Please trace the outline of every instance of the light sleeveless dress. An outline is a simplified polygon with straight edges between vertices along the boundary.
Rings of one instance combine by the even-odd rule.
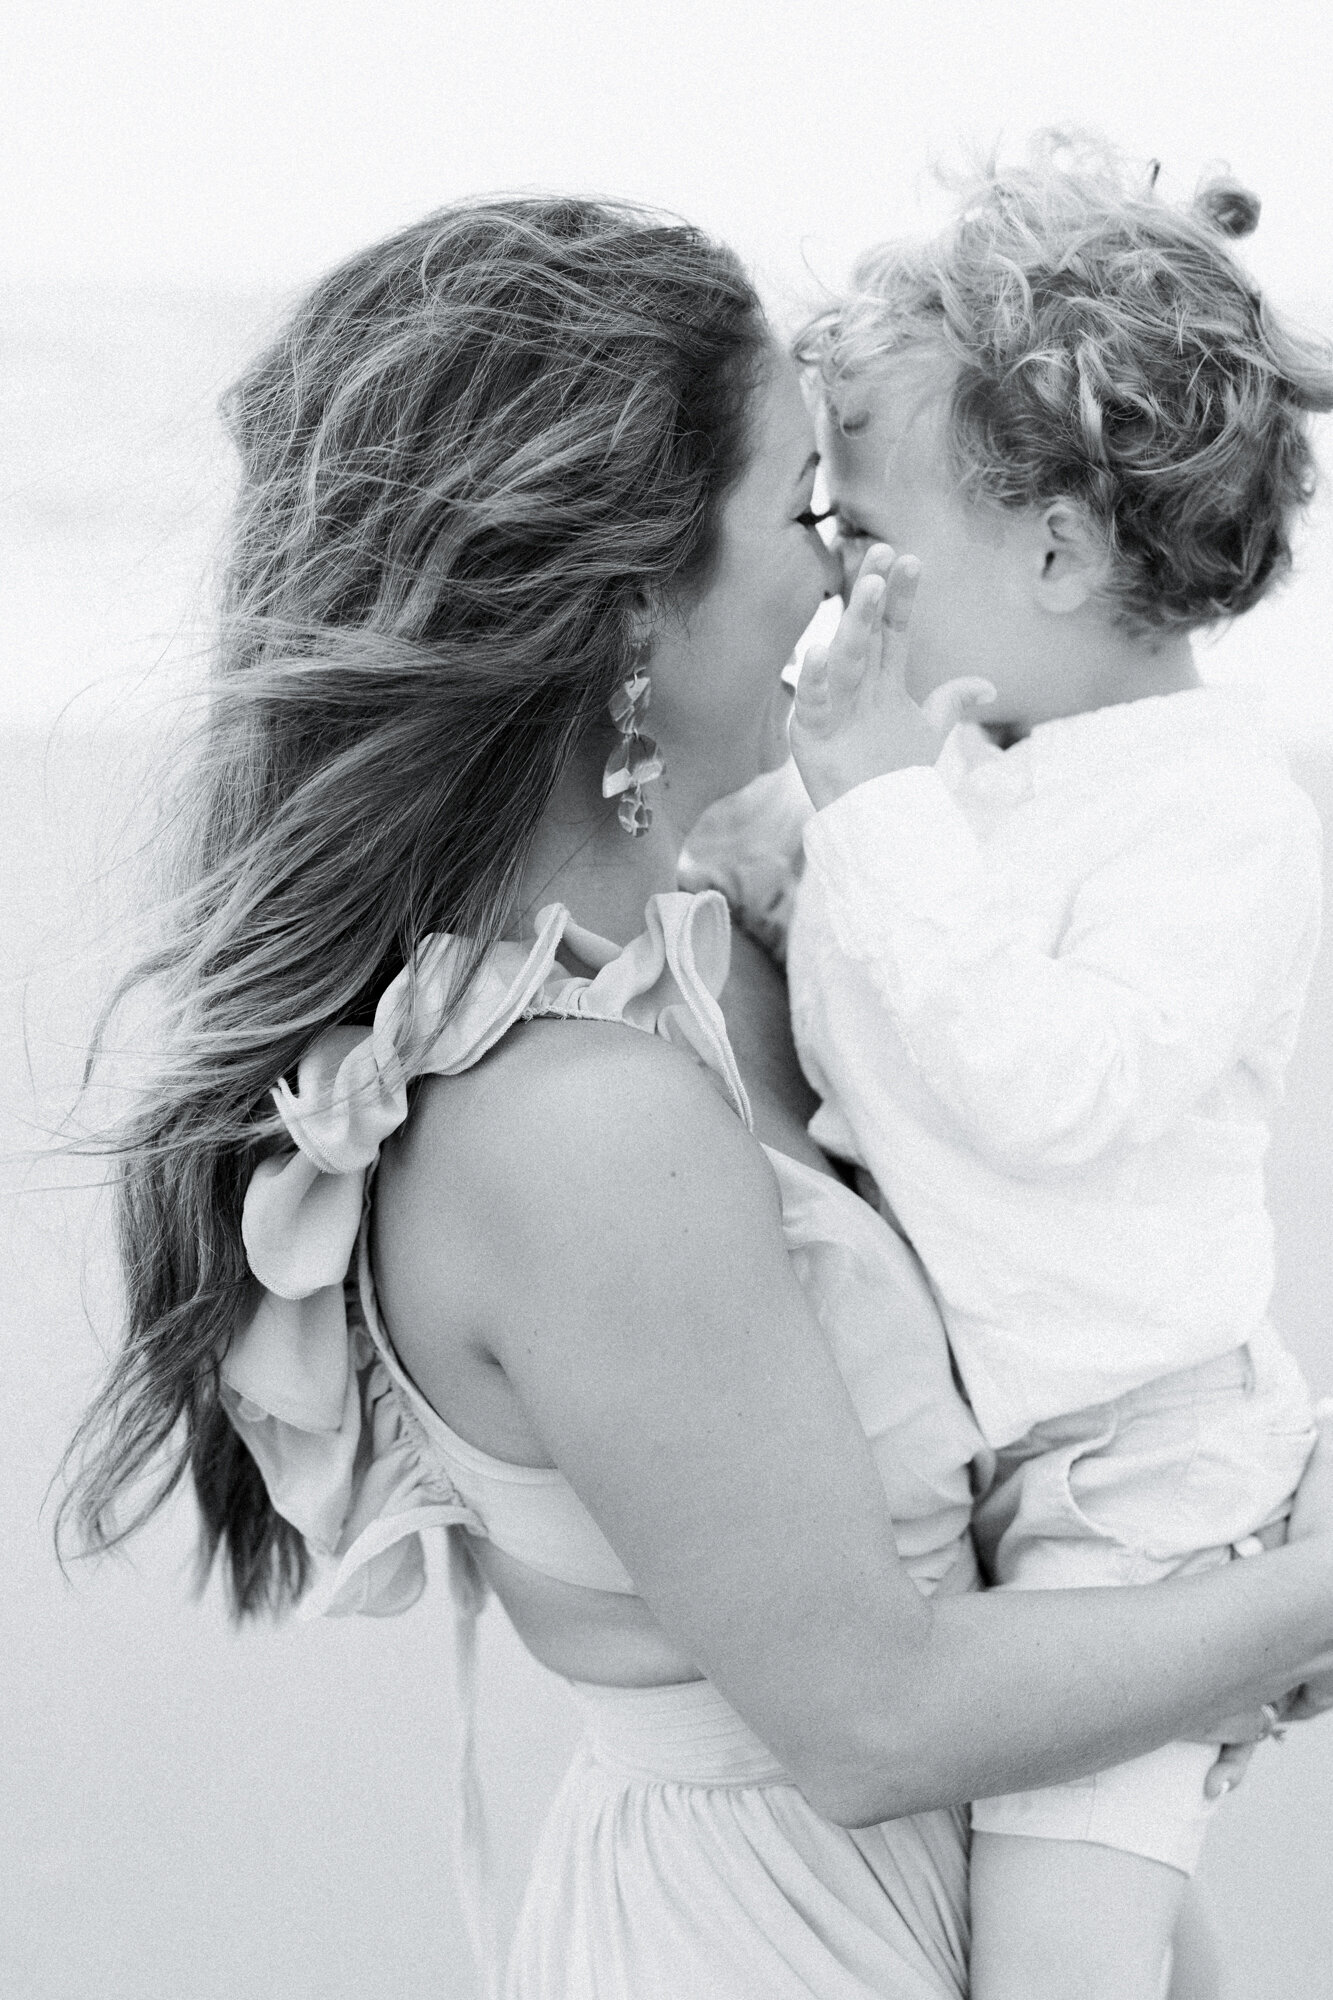
[[[561,1582],[633,1595],[634,1582],[560,1471],[503,1463],[456,1435],[406,1376],[378,1312],[368,1250],[369,1195],[380,1144],[407,1116],[407,1083],[417,1074],[456,1074],[480,1060],[517,1021],[545,1017],[621,1022],[688,1051],[748,1127],[750,1110],[717,1003],[730,961],[729,919],[722,896],[710,892],[653,897],[642,936],[623,949],[582,930],[558,904],[539,913],[534,942],[492,947],[459,1009],[445,1019],[464,944],[446,935],[430,939],[380,1002],[373,1028],[328,1030],[274,1096],[296,1148],[260,1165],[246,1197],[243,1235],[262,1301],[223,1362],[223,1400],[261,1470],[275,1507],[302,1531],[319,1571],[307,1613],[396,1613],[416,1601],[425,1580],[423,1533],[446,1529],[455,1604],[461,1755],[453,1786],[461,1891],[485,1990],[516,2000],[752,2000],[960,2000],[967,1990],[967,1814],[941,1810],[851,1832],[819,1818],[769,1751],[706,1680],[643,1690],[571,1683],[586,1718],[586,1735],[549,1811],[505,1972],[494,1934],[470,1733],[474,1619],[484,1594],[468,1543],[477,1536]],[[921,1590],[972,1588],[969,1463],[984,1447],[954,1387],[942,1328],[915,1257],[890,1227],[844,1185],[766,1147],[780,1187],[786,1248],[854,1403],[884,1484],[902,1557]],[[572,977],[556,958],[563,939],[595,977]]]

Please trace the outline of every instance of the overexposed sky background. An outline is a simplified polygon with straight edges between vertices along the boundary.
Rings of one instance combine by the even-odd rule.
[[[772,280],[799,278],[802,250],[839,272],[851,253],[905,220],[922,168],[959,139],[1013,138],[1054,119],[1092,122],[1188,183],[1208,160],[1227,157],[1268,203],[1256,260],[1286,294],[1333,298],[1333,154],[1325,143],[1333,52],[1333,17],[1323,0],[1120,0],[1112,6],[1069,0],[824,0],[820,5],[734,0],[477,0],[191,0],[10,0],[3,129],[19,199],[6,203],[9,275],[216,286],[289,286],[425,208],[470,192],[535,185],[622,194],[669,206],[726,236]]]
[[[505,187],[559,188],[630,196],[683,213],[733,243],[754,267],[779,315],[793,316],[869,242],[929,223],[939,203],[928,167],[970,142],[1019,144],[1040,124],[1075,121],[1102,128],[1130,153],[1162,159],[1166,185],[1186,192],[1209,165],[1225,159],[1264,199],[1264,219],[1246,254],[1276,302],[1303,319],[1333,330],[1333,150],[1323,140],[1333,88],[1333,13],[1324,0],[1121,0],[1114,6],[1067,0],[825,0],[820,7],[786,0],[614,0],[186,0],[8,0],[0,36],[0,155],[6,168],[0,277],[20,351],[5,380],[23,431],[8,496],[63,522],[59,561],[21,523],[17,614],[0,622],[21,650],[0,714],[38,721],[100,676],[123,685],[135,658],[168,637],[211,544],[219,449],[209,412],[251,325],[233,295],[250,295],[251,316],[352,249],[444,200]],[[1216,671],[1246,678],[1273,673],[1283,723],[1333,740],[1333,705],[1313,656],[1333,613],[1333,536],[1325,509],[1302,554],[1309,580],[1224,639]],[[70,530],[73,487],[96,463],[103,502],[121,458],[116,545],[79,567]],[[141,376],[98,374],[73,421],[50,372],[51,348],[80,324],[82,383],[101,349],[121,345]],[[165,293],[228,295],[230,304],[162,332],[147,324],[144,301]],[[171,530],[165,452],[177,461],[181,526]],[[153,513],[153,533],[135,545],[134,506]]]

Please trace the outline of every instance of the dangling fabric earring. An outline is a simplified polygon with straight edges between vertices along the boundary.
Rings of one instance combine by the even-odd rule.
[[[642,795],[642,785],[662,775],[664,765],[654,740],[638,728],[649,705],[651,689],[648,671],[636,668],[615,690],[609,704],[609,713],[620,738],[607,761],[601,782],[604,798],[619,797],[618,816],[621,827],[635,839],[645,833],[651,824],[652,812]]]

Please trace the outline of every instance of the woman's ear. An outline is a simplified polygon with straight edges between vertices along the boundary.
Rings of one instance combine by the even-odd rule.
[[[637,589],[630,608],[629,626],[630,640],[636,658],[642,658],[645,662],[652,649],[660,623],[660,605],[646,590]]]
[[[1059,500],[1049,503],[1040,514],[1033,552],[1036,559],[1035,594],[1040,608],[1053,615],[1064,615],[1079,610],[1102,593],[1108,577],[1109,554],[1104,537],[1095,529],[1084,509],[1071,501]]]

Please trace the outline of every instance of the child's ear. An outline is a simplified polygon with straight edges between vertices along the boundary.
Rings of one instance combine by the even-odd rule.
[[[1104,537],[1096,530],[1083,509],[1070,500],[1051,501],[1041,512],[1033,539],[1034,589],[1039,607],[1056,616],[1080,610],[1103,591],[1110,562]]]

